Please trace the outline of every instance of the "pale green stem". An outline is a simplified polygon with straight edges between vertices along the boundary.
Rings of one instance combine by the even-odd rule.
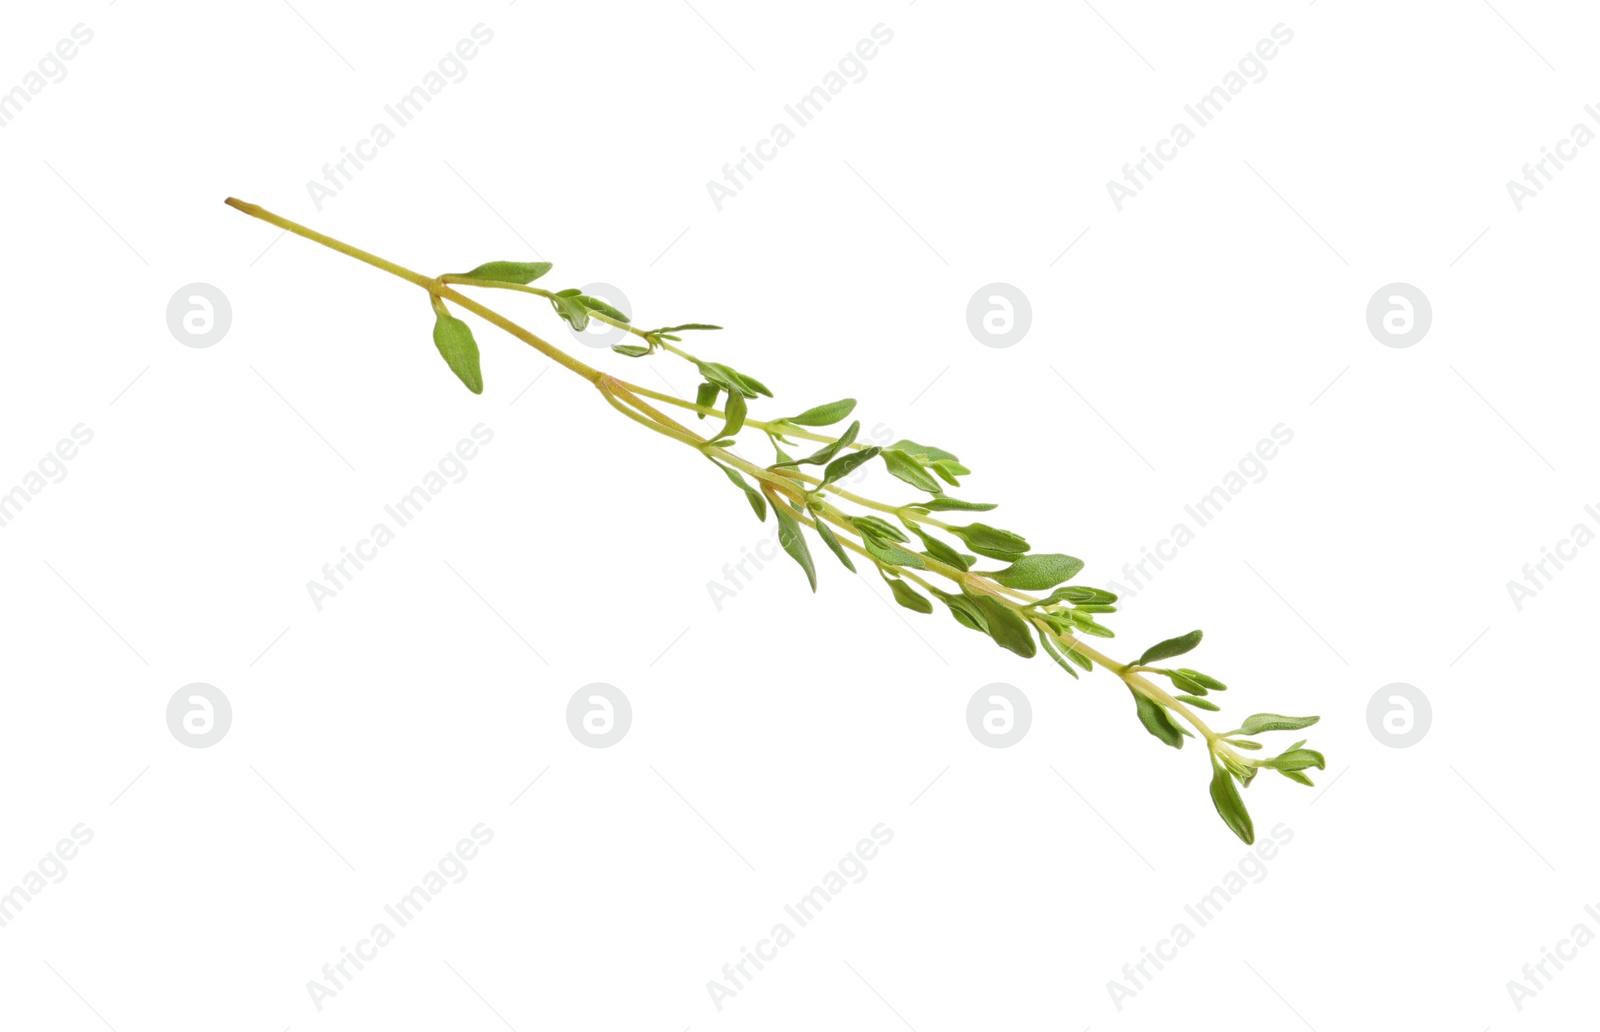
[[[450,284],[514,289],[549,298],[550,292],[537,288],[457,276],[429,277],[320,233],[250,203],[228,197],[226,203],[244,213],[380,269],[423,288],[435,298],[447,299],[520,339],[554,361],[596,385],[607,402],[633,420],[704,452],[707,441],[639,400],[639,395],[716,416],[723,413],[633,385],[609,376],[557,348],[507,318],[451,288]],[[1254,761],[1241,756],[1188,707],[1140,674],[1136,664],[1120,664],[1072,636],[1046,629],[1065,646],[1117,675],[1132,689],[1179,714],[1203,735],[1213,754],[1224,753],[1247,765]],[[991,595],[1032,622],[1035,617],[1024,608],[1034,601],[983,576],[958,570],[931,558],[925,558],[926,569],[959,585]],[[720,459],[802,502],[807,492],[792,479],[750,462],[723,448],[715,449]],[[932,518],[863,498],[828,484],[831,493],[865,507],[941,527],[949,526]],[[904,568],[887,566],[853,541],[844,538],[842,544],[873,562],[879,569],[890,569],[933,591],[925,580]],[[824,519],[857,537],[861,533],[847,520],[823,508]],[[604,322],[644,337],[645,332],[599,313],[591,313]],[[784,427],[783,432],[820,441],[835,440]],[[663,347],[692,362],[699,360],[663,341]],[[814,521],[801,512],[795,518],[814,527]],[[773,425],[749,420],[748,425],[765,429]],[[816,480],[801,474],[803,481]]]

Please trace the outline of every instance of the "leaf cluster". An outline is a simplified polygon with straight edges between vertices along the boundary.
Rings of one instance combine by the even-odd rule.
[[[957,624],[1026,659],[1042,652],[1074,678],[1100,663],[1121,677],[1134,700],[1135,717],[1146,732],[1174,750],[1197,737],[1205,742],[1212,766],[1209,794],[1220,818],[1240,839],[1252,843],[1255,829],[1242,795],[1262,770],[1271,770],[1298,784],[1312,785],[1310,770],[1325,770],[1325,758],[1302,740],[1269,757],[1257,736],[1311,727],[1319,719],[1256,712],[1231,731],[1213,732],[1195,712],[1218,712],[1226,683],[1192,668],[1159,665],[1198,648],[1204,636],[1199,629],[1150,645],[1133,664],[1117,665],[1086,646],[1081,637],[1112,638],[1115,633],[1097,618],[1116,612],[1117,595],[1101,588],[1072,584],[1086,564],[1068,553],[1036,551],[1023,534],[982,521],[946,522],[946,513],[989,513],[995,504],[965,501],[946,494],[973,473],[953,452],[905,438],[884,446],[863,444],[856,399],[844,398],[764,420],[751,419],[751,407],[774,395],[763,381],[726,363],[704,360],[680,349],[684,333],[720,330],[711,323],[682,323],[641,331],[616,307],[573,288],[551,292],[526,286],[550,272],[551,263],[494,261],[452,278],[531,291],[547,298],[558,316],[578,332],[597,318],[626,329],[643,343],[617,344],[612,350],[633,359],[666,350],[692,364],[700,380],[692,407],[700,420],[720,416],[721,426],[697,446],[743,496],[758,520],[776,519],[780,545],[816,591],[819,572],[808,541],[808,532],[850,573],[858,573],[857,558],[866,560],[886,584],[896,605],[925,616],[942,607]],[[474,394],[484,390],[478,347],[467,324],[450,314],[436,294],[434,343],[451,370]],[[915,494],[897,505],[874,502],[844,490],[841,480],[874,465]],[[762,469],[739,459],[732,450],[744,432],[755,429],[767,436],[776,460]],[[786,451],[808,441],[818,445],[796,459]],[[1160,688],[1151,677],[1165,678],[1171,690]]]

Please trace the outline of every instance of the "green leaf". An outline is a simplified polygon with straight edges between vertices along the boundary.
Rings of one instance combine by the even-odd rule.
[[[865,534],[870,534],[883,540],[904,543],[910,539],[896,526],[878,517],[868,514],[863,514],[849,518],[850,522],[859,531]]]
[[[674,326],[663,327],[650,332],[658,334],[689,330],[720,330],[723,328],[717,325],[696,323],[688,323]]]
[[[479,350],[469,326],[464,322],[452,316],[436,301],[436,324],[433,331],[433,339],[437,349],[449,367],[473,394],[482,394],[483,386]]]
[[[1182,749],[1184,733],[1173,720],[1165,707],[1131,688],[1130,692],[1135,699],[1139,719],[1148,732],[1172,748]]]
[[[630,322],[629,317],[617,308],[600,299],[585,295],[579,295],[577,300],[587,308],[600,313],[620,322],[626,323]]]
[[[937,480],[927,472],[921,463],[907,453],[891,448],[882,452],[888,471],[894,476],[929,494],[941,494],[943,489]]]
[[[933,536],[914,524],[910,524],[911,530],[921,539],[925,550],[932,558],[965,572],[969,570],[974,557],[964,555],[945,542]]]
[[[715,384],[729,393],[739,393],[749,397],[760,395],[772,397],[771,391],[759,381],[720,363],[702,361],[697,364],[699,370],[706,380]]]
[[[1075,628],[1089,634],[1100,637],[1109,638],[1115,637],[1115,632],[1099,624],[1088,615],[1077,609],[1070,611],[1066,614]]]
[[[959,461],[956,455],[939,449],[921,445],[907,439],[903,439],[888,446],[889,449],[901,451],[916,458],[921,462],[926,463],[943,460],[953,462]]]
[[[917,503],[908,507],[914,510],[927,513],[949,511],[988,511],[997,508],[997,503],[976,503],[966,502],[947,496],[942,496],[930,500]]]
[[[1214,678],[1189,668],[1179,668],[1174,672],[1182,677],[1187,681],[1198,685],[1209,691],[1225,691],[1227,686]]]
[[[1037,591],[1049,589],[1075,576],[1085,566],[1082,560],[1063,554],[1037,554],[1022,556],[1005,569],[988,575],[995,581],[1007,587],[1019,590]]]
[[[888,582],[895,599],[902,607],[921,613],[932,613],[933,609],[932,602],[917,592],[909,585],[899,578],[889,578]]]
[[[1229,828],[1246,844],[1253,844],[1255,835],[1252,821],[1231,775],[1221,767],[1215,766],[1210,786],[1210,794],[1217,811]]]
[[[843,435],[806,458],[779,464],[784,465],[815,464],[820,465],[828,463],[841,451],[853,443],[860,429],[860,421],[854,421]]]
[[[525,285],[543,276],[551,270],[552,264],[548,262],[524,262],[494,261],[480,265],[469,272],[450,275],[466,278]]]
[[[739,384],[737,376],[732,374],[732,370],[714,363],[701,362],[696,366],[707,381],[730,393],[743,393],[743,387]]]
[[[747,404],[744,397],[738,394],[730,394],[724,411],[725,417],[725,424],[716,436],[720,438],[731,438],[738,434],[744,424],[747,414]]]
[[[743,491],[746,495],[759,520],[764,522],[766,517],[766,502],[763,494],[750,485],[738,471],[713,460],[713,465],[724,472],[728,479]]]
[[[1039,606],[1049,605],[1064,601],[1077,605],[1094,604],[1107,604],[1117,602],[1118,596],[1112,592],[1097,588],[1078,586],[1071,586],[1058,589],[1047,598],[1040,601]]]
[[[951,527],[947,531],[962,540],[968,548],[980,555],[1001,560],[1015,560],[1030,550],[1028,544],[1020,535],[979,523],[975,523],[964,527]]]
[[[1214,703],[1206,699],[1186,694],[1178,694],[1173,696],[1178,700],[1198,708],[1215,712],[1220,711],[1220,707]]]
[[[1195,630],[1179,637],[1165,640],[1147,649],[1137,662],[1142,665],[1190,652],[1199,644],[1203,635],[1203,631]]]
[[[832,425],[848,417],[857,404],[855,399],[846,398],[838,401],[814,407],[796,416],[786,418],[786,422],[804,426],[819,427]]]
[[[629,357],[642,357],[649,354],[651,349],[647,346],[642,345],[618,344],[612,347],[613,351]]]
[[[1282,771],[1298,771],[1310,768],[1325,769],[1325,758],[1319,751],[1307,749],[1293,749],[1272,758],[1260,761],[1261,765]]]
[[[552,305],[559,316],[570,324],[575,331],[581,332],[586,329],[589,321],[589,312],[579,298],[580,292],[568,293],[562,292],[551,298]]]
[[[853,573],[857,572],[849,555],[834,533],[821,516],[813,510],[815,518],[815,528],[819,536],[827,546],[847,569]]]
[[[1042,628],[1036,626],[1035,629],[1040,643],[1052,660],[1075,679],[1080,677],[1076,668],[1064,658],[1054,642],[1053,638]]]
[[[964,626],[981,633],[989,634],[986,617],[970,599],[962,595],[952,595],[939,592],[934,593],[946,604],[954,618]]]
[[[1314,787],[1315,783],[1311,779],[1311,778],[1300,771],[1286,771],[1280,770],[1279,772],[1285,777],[1305,785]]]
[[[1075,649],[1065,642],[1057,642],[1067,658],[1086,671],[1093,671],[1094,667],[1093,661]]]
[[[772,393],[763,383],[751,376],[741,373],[737,373],[738,377],[748,390],[752,392],[749,396],[754,396],[757,394],[772,397]]]
[[[876,457],[879,451],[877,445],[865,449],[847,454],[832,461],[825,467],[822,487],[848,475],[856,469]]]
[[[1303,717],[1290,717],[1267,713],[1259,713],[1248,716],[1240,727],[1244,734],[1255,735],[1266,731],[1289,730],[1297,730],[1312,726],[1320,720],[1319,716]]]
[[[888,542],[868,533],[862,540],[862,547],[877,560],[890,565],[916,569],[926,569],[926,563],[920,555],[906,550],[891,542]]]
[[[806,574],[812,591],[816,591],[816,572],[809,548],[803,536],[802,527],[785,505],[764,487],[762,492],[766,494],[779,523],[779,541],[784,550],[799,564]]]
[[[696,404],[703,407],[715,407],[721,389],[714,383],[706,382],[699,385],[696,398]],[[706,413],[700,412],[696,414],[700,420],[706,418]]]
[[[986,595],[969,596],[985,617],[989,635],[1001,646],[1025,658],[1032,658],[1037,652],[1032,632],[1027,622],[1015,611],[992,596]]]
[[[1077,627],[1072,621],[1069,614],[1061,612],[1041,613],[1036,614],[1053,630],[1059,635],[1071,635],[1076,633]]]
[[[970,475],[971,470],[960,464],[949,460],[939,460],[932,463],[931,467],[938,476],[953,486],[959,486],[958,476]]]

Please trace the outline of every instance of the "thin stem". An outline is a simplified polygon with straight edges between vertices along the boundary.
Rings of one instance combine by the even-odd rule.
[[[863,506],[900,517],[916,523],[934,526],[949,531],[952,525],[931,516],[911,511],[909,505],[896,506],[875,502],[830,484],[828,490],[842,498]]]
[[[615,381],[606,376],[597,385],[602,395],[610,405],[631,419],[659,433],[694,447],[698,447],[705,443],[702,439],[665,425],[623,404],[614,390]]]
[[[821,445],[832,445],[838,438],[801,429],[781,419],[762,420],[745,418],[744,425],[759,430],[766,434],[778,434],[784,437],[797,437],[801,440],[813,440]],[[714,405],[700,405],[669,394],[662,394],[661,390],[654,390],[629,384],[635,394],[641,394],[665,405],[673,405],[704,416],[715,416],[719,419],[729,418],[727,413]],[[851,442],[845,447],[852,451],[859,451],[870,446],[860,442]]]
[[[606,377],[607,381],[616,392],[630,404],[663,424],[681,432],[700,444],[705,443],[705,439],[701,438],[688,429],[642,401],[629,390],[629,385],[613,377]]]
[[[247,214],[395,275],[433,292],[436,285],[435,279],[421,274],[277,215],[256,205],[230,197],[224,201],[230,206]]]
[[[832,494],[866,508],[900,517],[916,523],[932,525],[947,530],[951,529],[951,525],[927,515],[911,511],[909,506],[895,506],[884,503],[880,503],[845,490],[834,483],[830,483],[821,488]],[[820,478],[794,470],[794,478],[821,485]],[[746,420],[746,426],[756,425],[754,421]]]
[[[629,323],[592,309],[588,309],[590,318],[629,332],[694,364],[699,364],[700,360],[656,335],[653,331],[643,330]],[[463,276],[448,274],[439,278],[441,282],[491,289],[506,289],[524,292],[550,299],[556,296],[553,292],[523,284],[486,280]]]
[[[447,298],[523,341],[564,367],[596,384],[603,374],[471,298],[451,289],[435,278],[429,277],[301,225],[258,206],[230,197],[224,202],[240,211],[336,251],[364,262],[423,288],[436,297]]]
[[[799,429],[781,421],[764,421],[746,418],[744,426],[769,432],[826,444],[834,443],[837,438]],[[725,410],[690,402],[669,394],[632,385],[633,392],[658,401],[707,416],[725,418]],[[849,450],[860,450],[869,446],[859,442],[853,442],[848,446]]]
[[[675,346],[670,342],[660,339],[658,336],[656,339],[660,347],[676,355],[697,366],[701,363],[701,360],[682,349]],[[608,323],[613,321],[607,319]]]
[[[454,302],[523,341],[564,367],[574,372],[593,383],[597,383],[605,374],[552,345],[504,316],[471,298],[445,286],[440,286],[436,294]]]
[[[1076,636],[1057,634],[1057,639],[1119,677],[1131,687],[1157,702],[1180,713],[1204,738],[1212,750],[1237,754],[1221,740],[1223,736],[1214,731],[1188,707],[1159,686],[1132,670],[1133,664],[1120,664],[1089,646]],[[1247,758],[1240,758],[1247,763],[1252,762]]]
[[[796,500],[794,518],[814,528],[821,519],[860,539],[865,535],[829,504],[817,504],[813,517],[801,511],[816,492],[806,490],[806,484],[820,484],[818,478],[796,472],[781,474],[747,461],[726,448],[708,449],[708,441],[640,399],[647,398],[710,416],[724,416],[721,410],[688,402],[617,379],[585,364],[502,315],[451,288],[455,285],[515,290],[548,298],[554,295],[541,288],[449,275],[432,278],[313,230],[250,203],[228,197],[226,203],[244,213],[397,276],[429,292],[436,310],[447,299],[525,342],[549,358],[595,385],[608,403],[630,419],[757,478],[759,482]],[[989,595],[1071,650],[1115,674],[1133,690],[1180,715],[1203,736],[1213,756],[1252,766],[1259,765],[1238,753],[1187,706],[1142,674],[1149,666],[1118,663],[1075,636],[1055,631],[1030,610],[1039,600],[992,581],[987,575],[963,571],[924,555],[925,572],[942,577],[967,590]],[[948,530],[951,525],[903,506],[881,504],[828,483],[824,490],[861,507]],[[931,592],[935,589],[915,571],[885,563],[846,536],[840,544],[870,560],[881,571],[893,570],[896,576],[908,578]],[[593,310],[590,316],[644,338],[697,365],[697,358],[650,333]],[[745,426],[827,443],[838,440],[774,422],[747,420]]]
[[[788,478],[752,463],[726,448],[707,449],[709,442],[638,399],[631,390],[632,386],[610,376],[603,376],[598,385],[610,403],[636,421],[641,422],[708,455],[714,450],[716,458],[797,499],[802,499],[805,493]],[[623,400],[632,408],[622,407]]]

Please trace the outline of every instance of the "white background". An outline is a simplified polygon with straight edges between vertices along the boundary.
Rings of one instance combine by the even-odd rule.
[[[389,4],[17,4],[0,34],[0,88],[11,89],[80,22],[94,38],[0,133],[7,364],[0,385],[0,490],[11,490],[80,422],[95,437],[0,535],[5,657],[0,885],[15,885],[78,823],[94,838],[0,933],[3,1023],[16,1028],[894,1029],[1226,1027],[1568,1029],[1592,1020],[1600,949],[1583,950],[1518,1012],[1505,986],[1600,903],[1591,800],[1593,594],[1600,562],[1584,551],[1518,611],[1505,586],[1600,503],[1592,459],[1594,147],[1517,211],[1504,184],[1588,117],[1596,17],[1576,3],[1488,3],[988,4]],[[617,416],[580,380],[481,323],[486,392],[472,397],[438,360],[420,290],[222,206],[231,193],[434,275],[492,259],[553,260],[552,285],[619,284],[641,324],[710,320],[729,328],[695,343],[775,387],[770,417],[850,394],[866,427],[955,450],[976,472],[959,495],[1004,503],[992,521],[1087,560],[1086,584],[1117,580],[1280,422],[1294,441],[1117,616],[1117,656],[1199,625],[1210,635],[1192,663],[1230,683],[1225,712],[1321,713],[1311,741],[1330,758],[1315,790],[1264,777],[1247,795],[1259,828],[1294,834],[1253,884],[1120,1011],[1106,988],[1248,854],[1211,811],[1202,752],[1153,742],[1109,674],[1072,682],[1042,658],[1027,663],[949,620],[891,609],[876,577],[851,578],[818,548],[818,596],[790,563],[772,563],[718,610],[707,587],[770,531],[701,459]],[[495,835],[454,884],[319,1011],[305,988],[480,821]],[[456,483],[319,612],[306,589],[479,422],[495,435]],[[895,837],[835,901],[719,1012],[705,988],[879,822]],[[1105,188],[1281,22],[1293,42],[1120,213]],[[320,212],[306,189],[481,22],[494,39]],[[881,22],[894,39],[720,212],[706,189]],[[693,391],[691,369],[664,356],[636,362],[578,345],[537,298],[486,297],[553,341],[649,387]],[[633,701],[632,730],[614,748],[585,748],[566,727],[567,699],[590,682],[613,683]],[[1390,282],[1414,283],[1432,301],[1432,329],[1414,348],[1383,347],[1365,325],[1368,299]],[[168,698],[193,681],[216,685],[234,707],[230,733],[206,750],[180,745],[165,723]],[[1034,724],[1015,748],[986,749],[965,726],[967,699],[993,681],[1027,693]],[[1034,321],[1015,347],[981,347],[965,323],[969,298],[992,281],[1025,291]],[[231,299],[232,329],[212,348],[182,347],[165,324],[168,299],[198,281]],[[1368,700],[1396,681],[1431,699],[1434,725],[1420,745],[1395,750],[1368,730]]]

